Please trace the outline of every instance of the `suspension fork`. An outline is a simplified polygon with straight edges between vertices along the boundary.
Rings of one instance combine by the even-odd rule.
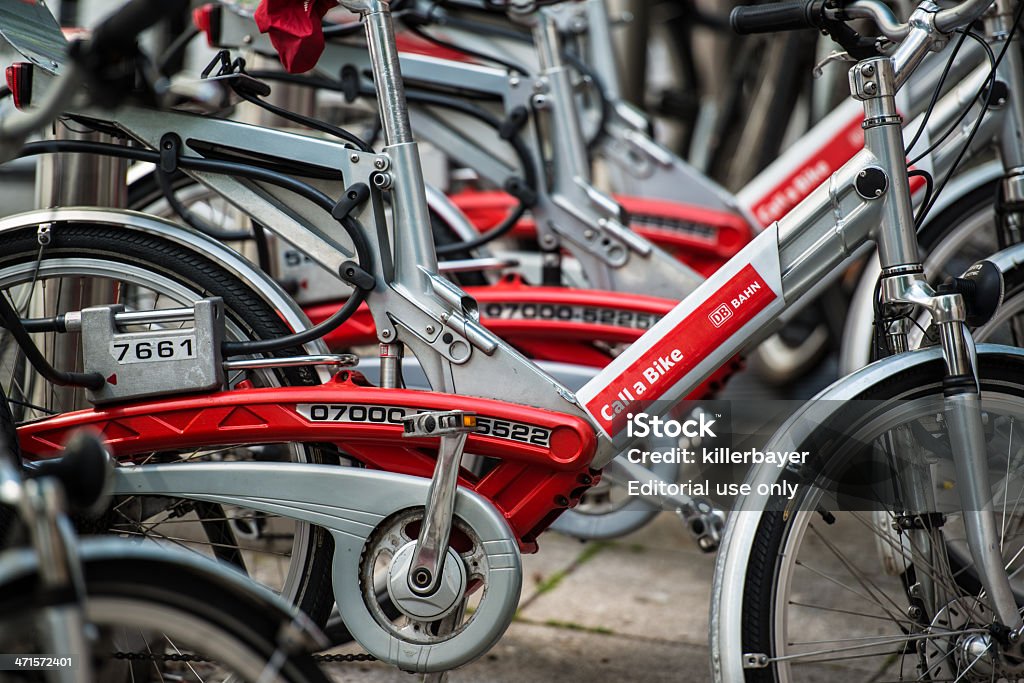
[[[976,355],[973,340],[965,322],[967,311],[961,294],[937,295],[920,272],[888,275],[883,270],[882,305],[913,304],[927,309],[938,327],[946,366],[943,407],[954,462],[957,484],[969,548],[994,612],[1002,624],[1010,629],[1014,640],[1020,637],[1022,622],[1001,554],[997,523],[993,505],[988,468]],[[924,481],[908,481],[910,491],[919,491],[929,484],[925,473]],[[921,467],[910,467],[911,477],[921,477]],[[915,503],[928,504],[926,498]]]
[[[900,126],[902,120],[895,106],[895,95],[900,85],[934,42],[943,38],[934,27],[935,6],[922,3],[910,18],[911,31],[892,57],[863,60],[850,70],[851,95],[864,103],[865,145],[879,160],[892,181],[883,206],[881,229],[878,236],[879,255],[882,266],[882,306],[914,306],[928,310],[939,329],[946,366],[943,410],[954,460],[958,489],[970,553],[994,612],[1000,622],[1011,631],[1011,641],[1019,642],[1022,623],[1001,555],[988,471],[975,348],[965,322],[967,312],[963,297],[957,293],[938,295],[926,281],[918,250]],[[906,472],[913,480],[907,486],[913,505],[928,505],[927,494],[921,500],[914,500],[929,482],[920,463],[912,463]],[[900,339],[906,327],[899,327],[890,338]],[[932,556],[943,555],[941,547]]]

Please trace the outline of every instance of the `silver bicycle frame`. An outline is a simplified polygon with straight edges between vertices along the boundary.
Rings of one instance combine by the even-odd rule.
[[[475,301],[437,275],[419,164],[402,98],[402,84],[387,5],[382,2],[348,2],[363,14],[374,61],[386,141],[384,154],[367,156],[346,150],[339,161],[342,147],[289,134],[256,130],[236,123],[124,109],[117,113],[118,125],[151,146],[164,130],[175,130],[196,155],[197,142],[206,139],[223,148],[277,153],[283,159],[308,150],[312,157],[297,156],[327,168],[341,168],[347,184],[363,179],[392,191],[395,229],[389,241],[379,198],[356,215],[369,223],[371,243],[382,261],[372,266],[377,285],[369,300],[382,342],[403,342],[414,350],[435,389],[577,412],[577,398],[606,437],[594,460],[595,468],[607,464],[616,451],[609,444],[623,442],[625,411],[642,409],[657,399],[671,403],[688,393],[717,366],[767,330],[779,314],[870,239],[876,226],[887,302],[922,304],[943,326],[943,349],[950,375],[970,377],[975,365],[970,338],[963,327],[964,305],[959,295],[934,296],[920,274],[902,135],[894,96],[937,38],[933,22],[942,15],[926,0],[912,18],[913,29],[893,57],[864,60],[851,69],[851,91],[865,109],[865,148],[782,220],[772,225],[574,396],[475,322]],[[984,585],[1002,622],[1018,632],[1021,624],[1004,570],[983,542],[993,536],[983,507],[968,504],[986,489],[985,474],[969,468],[969,457],[984,445],[976,390],[947,396],[946,411],[953,450],[965,454],[960,460],[968,539]],[[254,209],[303,218],[301,208],[257,184],[196,175],[206,184],[245,195]],[[340,230],[320,219],[311,221],[310,238],[288,225],[276,226],[287,239],[308,239],[328,249],[341,249]],[[187,465],[176,465],[154,476],[178,496],[200,478]],[[199,487],[236,487],[243,473],[257,474],[263,466],[234,463],[229,476]],[[293,465],[287,471],[307,483],[321,473]],[[335,585],[352,585],[352,572],[337,573]],[[421,490],[402,505],[418,505],[424,498]],[[347,475],[369,487],[372,477]],[[269,148],[257,143],[269,141],[287,148]],[[291,502],[280,512],[295,515]],[[276,483],[286,472],[275,466]],[[503,378],[502,387],[493,386],[495,375]]]
[[[489,67],[458,63],[420,55],[401,55],[401,68],[405,81],[447,86],[453,84],[501,99],[506,117],[521,107],[537,111],[549,133],[543,134],[537,121],[529,121],[522,137],[529,146],[539,187],[537,204],[531,208],[541,246],[547,250],[567,249],[580,264],[591,287],[613,291],[625,291],[677,299],[693,290],[702,278],[687,266],[627,228],[618,204],[590,183],[590,165],[579,122],[574,111],[575,97],[570,69],[563,65],[555,13],[541,11],[535,37],[543,59],[535,77],[522,77]],[[456,157],[499,186],[517,172],[517,162],[493,143],[495,131],[468,117],[413,103],[411,120],[418,134]],[[251,18],[225,10],[219,35],[221,45],[236,46],[274,54],[268,40],[256,32]],[[351,46],[329,43],[316,69],[331,78],[346,66],[355,66],[359,73],[372,72],[374,59],[363,46]],[[726,194],[706,179],[685,184],[695,196]]]
[[[605,220],[586,207],[617,210],[616,205],[583,180],[588,177],[589,166],[583,146],[575,89],[566,74],[555,30],[597,30],[606,15],[602,0],[589,0],[584,3],[568,3],[534,13],[536,44],[541,46],[545,66],[538,67],[536,76],[526,77],[493,68],[413,54],[401,55],[402,72],[406,81],[441,86],[457,83],[462,87],[502,99],[506,115],[520,105],[539,100],[557,133],[549,136],[557,143],[553,158],[557,167],[551,192],[541,191],[541,205],[533,210],[543,240],[550,237],[580,256],[579,246],[594,245],[601,235],[592,226]],[[691,201],[701,207],[740,213],[765,193],[789,196],[796,190],[791,184],[810,185],[822,178],[802,169],[807,149],[816,150],[833,137],[837,126],[860,125],[861,109],[852,99],[810,132],[784,158],[760,175],[736,199],[663,148],[659,148],[638,128],[611,130],[605,144],[624,145],[620,132],[641,146],[659,160],[658,166],[639,173],[644,185],[642,194],[649,197],[660,186],[672,187],[675,200]],[[411,105],[412,119],[418,133],[464,160],[493,182],[500,183],[513,172],[513,161],[483,141],[494,137],[494,132],[471,119],[430,107]],[[594,287],[679,298],[678,274],[652,267],[648,256],[612,267],[599,248],[580,257]],[[969,76],[941,100],[927,127],[936,136],[959,112],[968,93],[971,98],[988,71],[984,64],[967,73],[981,53],[964,49],[946,83]],[[219,33],[221,44],[272,53],[268,39],[255,32],[251,18],[226,10]],[[316,68],[330,78],[348,64],[364,74],[373,69],[363,47],[329,43]],[[907,87],[910,113],[922,112],[936,86],[944,54]],[[944,173],[958,149],[962,133],[937,149],[930,162],[936,173]],[[587,42],[596,64],[607,64],[611,48],[594,39]],[[1000,124],[990,115],[974,146],[982,147]],[[541,159],[542,141],[535,135],[528,135],[535,159]],[[626,232],[632,244],[649,245],[646,240]],[[906,136],[911,135],[918,125],[916,121],[906,126]],[[555,225],[560,237],[544,229]],[[818,287],[825,287],[835,276],[822,281]],[[638,150],[632,150],[634,171]],[[683,292],[692,289],[693,283],[684,285]],[[671,271],[677,264],[662,264]],[[606,71],[601,76],[615,82]],[[641,125],[634,115],[631,125]],[[615,118],[623,127],[627,119]],[[460,40],[472,37],[459,32]],[[772,190],[783,179],[782,189]]]
[[[434,390],[508,400],[579,415],[577,398],[476,322],[475,301],[437,276],[414,142],[409,142],[408,120],[396,105],[384,109],[387,147],[383,154],[369,155],[332,143],[299,135],[173,112],[153,112],[127,106],[114,112],[82,111],[78,113],[113,121],[134,138],[154,148],[164,132],[174,129],[191,148],[188,154],[203,141],[220,148],[302,159],[311,165],[340,170],[348,186],[360,181],[372,185],[376,174],[387,173],[395,200],[394,231],[391,237],[379,200],[359,209],[354,216],[367,226],[372,248],[382,257],[373,267],[378,286],[368,299],[382,343],[405,342],[418,357]],[[887,207],[906,192],[899,181],[903,167],[876,144],[858,154],[781,221],[769,228],[578,393],[578,398],[606,434],[616,436],[606,415],[616,401],[598,401],[612,386],[611,400],[623,390],[633,393],[634,385],[622,386],[620,376],[629,365],[660,345],[685,318],[688,338],[710,341],[686,359],[686,373],[674,373],[646,398],[669,401],[684,395],[722,363],[753,341],[768,335],[777,316],[866,242],[884,214],[889,221],[882,230],[900,230]],[[235,178],[196,173],[195,177],[334,273],[351,254],[341,228],[319,210],[275,188]],[[738,317],[721,327],[713,327],[705,314],[702,323],[694,317],[700,306],[729,292],[749,266],[759,275],[763,294],[772,298],[752,319],[737,326]],[[397,102],[401,87],[396,56],[389,52],[383,54],[388,65],[376,80],[382,102]],[[879,167],[886,174],[890,190],[881,197],[864,196],[856,190],[858,177]],[[381,44],[389,28],[385,11],[367,13],[371,42]],[[605,443],[594,462],[599,468],[610,460],[615,450]],[[499,388],[488,378],[496,372],[510,379]],[[340,188],[319,183],[330,192]]]

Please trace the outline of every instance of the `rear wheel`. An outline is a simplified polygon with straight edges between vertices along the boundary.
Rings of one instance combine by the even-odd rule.
[[[228,340],[265,339],[290,332],[278,313],[237,276],[199,253],[165,239],[124,226],[80,224],[54,224],[49,245],[40,247],[35,226],[0,232],[0,292],[24,318],[47,318],[92,305],[122,304],[130,311],[185,307],[205,297],[221,297],[225,304]],[[322,625],[333,602],[330,580],[332,539],[322,528],[243,509],[172,498],[126,497],[116,499],[105,516],[82,530],[105,531],[186,548],[232,562],[303,609]],[[28,363],[24,353],[6,331],[0,331],[0,383],[10,402],[16,423],[89,407],[82,389],[50,386]],[[338,460],[328,447],[302,444],[271,444],[210,449],[179,449],[168,443],[166,450],[132,458],[132,463],[254,459],[329,464]],[[60,370],[82,370],[79,334],[33,333],[37,348]],[[308,368],[281,370],[261,370],[228,377],[229,387],[247,379],[257,386],[309,385],[318,383],[317,375]],[[131,331],[158,329],[158,325],[132,326]]]

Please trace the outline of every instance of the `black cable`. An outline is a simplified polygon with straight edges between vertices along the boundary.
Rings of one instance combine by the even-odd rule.
[[[470,103],[449,98],[416,89],[407,89],[406,94],[409,101],[452,109],[476,118],[496,130],[501,130],[502,122],[495,116],[486,110]],[[532,154],[516,134],[505,139],[513,148],[519,158],[522,169],[524,183],[531,189],[538,188],[537,179]]]
[[[329,213],[334,209],[336,202],[319,190],[293,178],[263,168],[232,162],[182,157],[177,160],[180,168],[246,178],[277,185],[307,199]],[[367,295],[362,288],[355,288],[346,305],[326,320],[306,330],[272,339],[237,342],[225,342],[222,346],[225,356],[245,355],[282,351],[318,339],[344,323],[355,311]],[[104,143],[64,140],[49,140],[25,144],[18,156],[23,157],[43,153],[84,153],[132,159],[156,164],[160,164],[160,154],[152,151]],[[371,274],[373,259],[367,238],[359,224],[348,215],[338,220],[354,244],[359,269]]]
[[[925,111],[921,125],[906,148],[906,152],[908,155],[919,140],[921,136],[926,129],[927,123],[939,98],[941,90],[950,71],[954,61],[962,46],[966,39],[967,34],[963,33],[952,50],[937,84],[934,90],[930,101]]]
[[[260,269],[269,274],[272,269],[272,263],[270,251],[270,247],[265,228],[259,221],[252,220],[253,235],[257,249],[257,258]]]
[[[587,147],[590,151],[605,138],[607,131],[607,127],[612,115],[612,105],[605,88],[604,83],[597,72],[579,58],[575,53],[567,49],[563,53],[563,57],[582,75],[591,82],[592,87],[599,101],[599,119],[596,133],[587,143]]]
[[[407,14],[403,22],[404,26],[414,34],[427,41],[440,47],[465,54],[483,61],[494,63],[523,76],[529,76],[529,72],[522,66],[499,57],[482,53],[472,49],[442,40],[428,33],[413,21],[409,21]]]
[[[925,179],[926,185],[925,195],[918,212],[918,214],[915,218],[915,225],[918,232],[921,230],[923,217],[923,210],[929,203],[933,195],[934,185],[934,180],[930,173],[922,169],[914,169],[907,172],[908,178],[913,177],[921,177]]]
[[[586,143],[591,150],[605,135],[607,124],[613,114],[611,102],[607,95],[603,80],[593,69],[566,47],[561,52],[562,57],[582,75],[590,80],[600,102],[600,119],[596,134]],[[505,26],[447,16],[442,17],[431,14],[432,10],[428,14],[427,19],[441,26],[454,28],[476,34],[488,34],[530,45],[534,44],[531,35]],[[472,54],[461,46],[452,43],[449,48],[468,54]]]
[[[406,89],[406,96],[409,101],[456,110],[478,119],[496,130],[501,128],[502,122],[495,116],[486,110],[467,102],[415,89]],[[437,254],[443,256],[462,253],[483,246],[509,232],[521,218],[529,207],[520,199],[518,206],[497,226],[473,239],[435,247]],[[532,154],[516,134],[505,139],[516,153],[522,167],[524,185],[531,190],[537,189],[537,176]],[[332,90],[341,91],[340,83],[325,79],[288,74],[281,72],[250,72],[251,76],[264,80],[279,80]]]
[[[276,115],[312,129],[320,131],[351,143],[363,152],[374,153],[373,147],[354,134],[341,128],[313,118],[302,115],[272,104],[255,96],[249,94],[232,84],[232,88],[237,95],[246,101],[264,109]]]
[[[532,35],[528,32],[516,30],[506,23],[498,24],[466,19],[447,14],[443,15],[433,14],[433,8],[428,15],[428,19],[437,25],[445,27],[450,27],[476,34],[486,34],[532,45],[533,41]]]
[[[359,288],[354,288],[352,293],[341,308],[329,317],[318,324],[300,332],[281,337],[263,340],[253,340],[241,342],[223,342],[222,347],[225,356],[231,356],[278,352],[289,348],[303,345],[321,338],[337,328],[351,317],[367,297],[367,292]]]
[[[180,168],[238,177],[265,182],[284,188],[310,201],[327,212],[331,212],[336,204],[329,196],[314,187],[283,174],[260,167],[234,162],[180,156],[177,163]],[[16,157],[24,157],[48,153],[82,153],[116,157],[157,164],[161,161],[160,154],[154,151],[105,143],[68,140],[47,140],[27,143]],[[369,265],[372,261],[367,239],[361,227],[341,222],[354,244],[361,268],[370,272]]]
[[[180,202],[175,193],[172,182],[172,174],[164,172],[159,166],[155,170],[156,179],[162,194],[170,207],[187,225],[200,232],[220,241],[235,241],[251,239],[252,235],[246,231],[227,231],[219,229],[197,216]]]
[[[912,166],[932,152],[949,137],[952,133],[958,129],[959,125],[969,113],[971,109],[985,91],[991,81],[993,83],[994,63],[994,56],[988,44],[983,41],[980,41],[983,47],[990,64],[990,75],[983,83],[976,94],[967,107],[965,107],[955,121],[944,131],[942,135],[932,142],[929,147],[908,163],[908,166]],[[977,40],[977,37],[967,32],[962,32],[965,36],[969,35]]]
[[[509,232],[523,216],[529,207],[521,198],[516,207],[499,225],[476,237],[466,241],[437,246],[436,253],[441,256],[456,254],[471,250],[485,245]],[[499,130],[502,122],[485,110],[469,103],[440,97],[430,93],[407,90],[406,94],[410,101],[417,101],[457,110],[479,119]],[[532,155],[517,135],[512,135],[505,139],[515,150],[522,166],[524,176],[523,181],[527,188],[534,191],[537,187],[537,178]]]
[[[441,256],[451,255],[471,250],[485,245],[509,232],[524,215],[527,207],[520,201],[514,210],[497,226],[481,234],[477,237],[461,242],[444,245],[435,246],[436,253]]]
[[[39,374],[50,383],[60,386],[79,386],[94,390],[100,390],[106,382],[103,376],[98,372],[84,373],[61,371],[54,368],[39,350],[23,325],[19,316],[5,295],[0,294],[0,326],[8,330],[24,353],[28,361]]]
[[[989,108],[997,77],[997,70],[1019,27],[1021,19],[1024,14],[1024,3],[1018,3],[1014,17],[1014,21],[997,58],[993,59],[992,51],[982,39],[968,29],[967,34],[985,46],[991,65],[991,71],[990,76],[982,87],[985,92],[985,98],[979,115],[958,154],[946,175],[936,187],[934,194],[930,201],[923,209],[919,217],[922,222],[936,202],[939,195],[954,173],[965,155],[978,131],[986,113]],[[980,91],[971,105],[972,106],[982,92]]]
[[[458,111],[475,118],[496,130],[500,130],[502,122],[487,110],[464,101],[413,88],[406,88],[406,99],[410,102],[446,108]],[[275,71],[250,71],[249,75],[260,80],[274,80],[342,93],[344,86],[333,80]],[[522,168],[524,183],[531,189],[535,189],[537,185],[536,172],[532,154],[516,134],[505,140],[515,152]],[[366,94],[375,94],[371,87],[366,89]]]
[[[8,86],[4,85],[0,87],[0,100],[1,100],[11,95],[12,92]]]

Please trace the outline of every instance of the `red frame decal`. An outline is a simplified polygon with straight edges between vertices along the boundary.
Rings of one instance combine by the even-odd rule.
[[[681,380],[704,359],[707,350],[717,348],[778,297],[753,266],[748,264],[718,290],[672,328],[584,405],[588,412],[608,434],[615,434],[623,428],[629,413],[643,411]]]
[[[596,347],[594,341],[612,344],[628,344],[633,342],[679,302],[649,296],[612,292],[526,285],[519,277],[512,276],[494,285],[483,287],[468,287],[464,290],[478,301],[482,323],[491,331],[535,360],[555,361],[603,367],[612,359],[607,352]],[[369,309],[363,304],[349,321],[326,335],[325,341],[333,351],[377,343],[376,330]],[[331,302],[304,307],[304,312],[315,325],[330,316],[339,308],[340,303]],[[590,319],[576,318],[568,321],[559,317],[565,310],[596,312]],[[488,312],[510,311],[515,306],[535,314],[503,317]],[[634,321],[635,325],[621,324],[625,320]]]
[[[860,113],[813,154],[805,160],[803,164],[780,182],[751,207],[751,211],[763,227],[781,218],[804,199],[826,179],[863,148],[864,138],[862,126],[864,114]]]

